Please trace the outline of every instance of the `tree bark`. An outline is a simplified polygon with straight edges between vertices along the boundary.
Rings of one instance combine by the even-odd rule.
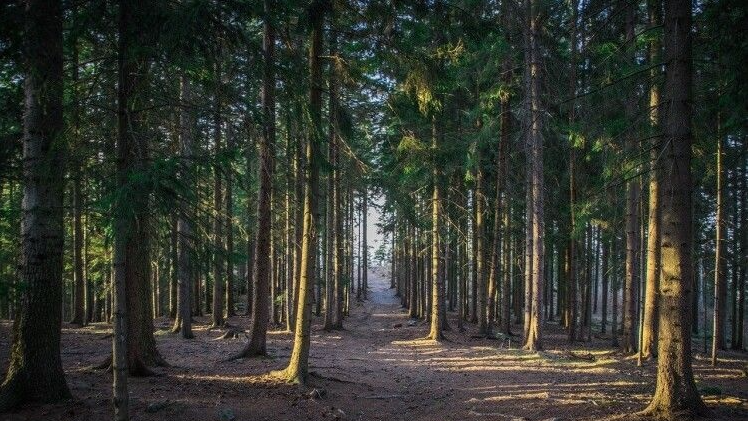
[[[434,154],[432,163],[433,167],[432,176],[433,181],[431,226],[431,262],[432,296],[429,339],[439,341],[443,339],[443,321],[441,315],[443,303],[443,290],[442,279],[440,275],[440,236],[441,176],[436,158],[439,146],[436,119],[436,116],[432,116],[432,154]]]
[[[537,0],[525,0],[529,18],[527,39],[528,47],[526,56],[527,74],[527,83],[529,107],[528,142],[531,164],[528,169],[531,173],[529,177],[530,185],[529,201],[527,205],[530,209],[528,213],[529,234],[531,238],[527,262],[529,263],[525,270],[529,275],[526,284],[530,289],[529,298],[526,303],[530,308],[525,310],[526,318],[526,331],[524,349],[535,351],[542,349],[542,295],[544,284],[544,232],[543,175],[543,145],[540,129],[539,68],[539,55],[537,47],[538,24],[537,17]]]
[[[274,92],[275,88],[274,57],[275,29],[272,21],[274,4],[273,0],[265,0],[264,5],[265,16],[263,42],[264,64],[262,93],[263,121],[263,132],[258,145],[260,161],[258,171],[259,188],[257,198],[257,213],[256,238],[254,254],[253,273],[254,285],[250,331],[250,340],[238,357],[266,355],[266,338],[269,318],[270,300],[275,297],[270,297],[271,267],[271,199],[273,163],[272,149],[275,141],[275,101]]]
[[[670,419],[676,416],[701,415],[706,409],[696,388],[691,365],[691,298],[693,278],[692,273],[692,211],[691,192],[692,186],[691,169],[691,85],[692,81],[691,56],[691,2],[687,0],[665,0],[664,34],[666,72],[663,103],[667,103],[663,126],[666,145],[663,154],[663,174],[661,186],[661,231],[660,308],[657,379],[653,399],[643,413]]]
[[[191,223],[190,206],[187,202],[181,205],[177,221],[177,266],[177,290],[175,320],[172,333],[181,333],[182,338],[189,339],[194,338],[191,327],[192,320],[191,309],[191,298],[193,273],[194,269],[193,257],[195,253],[195,247]],[[192,164],[193,154],[193,131],[195,123],[192,108],[192,96],[190,82],[186,76],[182,75],[180,83],[180,99],[181,105],[179,139],[180,146],[181,170],[179,174],[181,183],[185,189],[189,189],[193,184]]]
[[[224,325],[225,268],[225,248],[223,231],[224,227],[223,201],[223,172],[221,160],[223,131],[222,100],[221,88],[222,84],[222,54],[219,46],[216,55],[214,82],[216,86],[214,94],[213,123],[213,137],[214,157],[216,161],[213,166],[214,177],[213,196],[213,254],[213,284],[211,314],[212,328],[217,328]]]
[[[658,300],[660,260],[659,247],[660,231],[659,176],[659,158],[661,151],[661,138],[653,136],[650,159],[648,217],[647,255],[646,270],[646,287],[642,331],[642,347],[641,352],[642,358],[656,357],[658,334],[659,305]],[[659,85],[654,81],[659,71],[654,68],[651,72],[652,81],[649,90],[650,124],[653,133],[659,129]],[[660,25],[660,0],[648,0],[649,25],[651,29]],[[649,44],[649,60],[652,65],[659,60],[660,41],[654,36]]]
[[[623,317],[622,346],[623,352],[630,353],[637,350],[636,339],[637,290],[639,283],[639,254],[640,250],[639,209],[640,191],[638,177],[632,177],[626,183],[626,214],[625,218],[626,230],[626,251],[623,308]],[[628,45],[633,44],[634,32],[634,8],[632,4],[626,4],[626,13],[625,38]],[[629,133],[626,143],[626,149],[632,157],[639,145],[635,135]],[[628,99],[626,106],[626,114],[630,119],[634,118],[635,108],[634,99]]]
[[[716,165],[717,179],[716,214],[715,227],[716,231],[715,244],[714,303],[713,332],[713,338],[711,354],[711,365],[716,365],[718,351],[726,349],[725,330],[726,325],[727,293],[726,277],[727,267],[725,231],[726,233],[725,202],[725,178],[723,137],[721,127],[721,114],[718,110],[717,117],[717,142]]]
[[[321,115],[322,107],[322,84],[320,55],[322,54],[322,35],[324,18],[329,4],[327,0],[312,0],[308,11],[312,30],[311,35],[311,46],[309,54],[310,80],[310,89],[309,98],[311,121],[311,127],[306,148],[306,159],[308,167],[304,197],[304,217],[299,289],[299,298],[293,348],[288,366],[282,371],[281,376],[291,382],[305,384],[309,374],[309,354],[311,327],[312,293],[316,271],[317,224],[318,218],[317,198],[319,191],[319,144],[322,137]]]
[[[48,403],[70,398],[60,357],[60,338],[62,315],[64,225],[63,216],[64,188],[64,157],[66,150],[63,134],[63,69],[62,8],[60,0],[27,0],[25,6],[25,36],[23,41],[25,110],[23,122],[23,191],[21,233],[21,250],[19,276],[25,286],[20,295],[20,310],[15,318],[8,370],[0,389],[0,413],[30,402]]]

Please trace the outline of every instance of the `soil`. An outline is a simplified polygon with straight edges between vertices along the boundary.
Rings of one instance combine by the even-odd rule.
[[[209,319],[196,317],[195,340],[184,340],[167,332],[169,320],[161,318],[155,321],[159,350],[172,367],[155,369],[157,376],[129,379],[132,420],[260,421],[265,420],[490,420],[573,420],[634,419],[631,415],[645,406],[654,389],[654,361],[637,368],[636,357],[612,351],[609,338],[597,336],[590,342],[569,345],[559,324],[547,322],[544,328],[545,352],[533,353],[520,350],[519,338],[487,339],[478,337],[474,325],[466,323],[466,332],[457,332],[455,314],[450,314],[450,329],[441,345],[424,339],[429,325],[409,319],[389,286],[388,274],[374,269],[369,274],[371,286],[367,302],[353,302],[343,331],[322,332],[320,319],[315,317],[310,360],[312,376],[307,387],[286,384],[266,374],[284,367],[291,351],[291,334],[279,330],[268,333],[269,357],[225,361],[243,347],[246,337],[218,339],[226,330],[208,330]],[[111,351],[111,339],[107,325],[96,324],[83,328],[63,325],[62,360],[74,400],[58,404],[26,407],[14,413],[0,415],[2,421],[39,420],[111,420],[111,373],[89,368],[103,361]],[[707,420],[748,420],[747,354],[726,352],[716,368],[711,367],[707,358],[697,353],[694,359],[694,373],[711,412]],[[11,322],[0,322],[0,371],[6,372]],[[230,326],[248,327],[247,317],[231,317]]]

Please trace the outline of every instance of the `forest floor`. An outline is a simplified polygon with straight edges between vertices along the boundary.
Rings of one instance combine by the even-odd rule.
[[[286,384],[264,374],[284,367],[292,346],[291,334],[274,330],[268,337],[269,357],[225,362],[226,358],[242,349],[245,339],[217,339],[224,331],[207,329],[207,318],[197,318],[196,339],[188,341],[167,333],[168,319],[156,320],[158,346],[171,367],[156,369],[157,376],[130,379],[132,420],[260,421],[265,420],[488,420],[600,420],[618,415],[620,419],[633,419],[627,415],[644,408],[654,388],[655,363],[648,362],[641,368],[636,366],[636,358],[611,351],[608,338],[595,337],[592,342],[569,346],[559,325],[547,322],[544,341],[547,351],[534,353],[518,350],[518,337],[505,341],[477,338],[474,325],[468,323],[466,333],[456,333],[456,320],[451,316],[447,340],[440,345],[423,339],[429,327],[425,323],[410,321],[390,289],[387,274],[373,269],[369,276],[371,284],[368,302],[354,303],[344,331],[324,332],[315,317],[310,360],[313,375],[307,388]],[[106,325],[75,328],[65,324],[62,337],[62,359],[74,400],[61,404],[30,407],[0,417],[4,421],[31,420],[111,420],[111,374],[89,368],[105,359],[112,346]],[[748,379],[745,372],[748,354],[727,352],[715,369],[702,354],[694,358],[694,374],[711,412],[709,420],[748,420]],[[0,373],[6,371],[10,336],[10,322],[0,322]],[[246,327],[249,321],[243,316],[230,319],[230,325]]]

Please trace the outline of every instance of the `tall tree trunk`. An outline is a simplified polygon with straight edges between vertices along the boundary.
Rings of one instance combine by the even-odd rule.
[[[659,168],[658,162],[661,151],[661,138],[653,136],[650,159],[647,251],[646,274],[646,286],[642,332],[642,347],[641,352],[642,358],[656,357],[659,305],[658,301],[660,260],[659,249],[660,230],[659,177],[658,178]],[[655,79],[659,72],[657,68],[652,70],[650,74],[652,78],[649,93],[650,116],[649,120],[653,135],[659,128],[659,87]],[[660,25],[660,13],[661,5],[660,0],[648,0],[649,27],[653,28]],[[649,46],[649,60],[652,65],[659,60],[660,43],[657,37],[652,37]]]
[[[87,320],[86,313],[86,280],[84,276],[83,250],[84,236],[83,231],[82,214],[83,202],[81,169],[75,167],[73,177],[73,223],[74,275],[73,318],[70,323],[82,326],[86,324]],[[79,166],[80,164],[78,159],[73,159],[73,165]]]
[[[721,128],[721,112],[717,112],[717,151],[716,156],[717,176],[716,217],[715,226],[716,230],[715,245],[714,299],[713,336],[711,360],[712,365],[716,365],[718,350],[726,350],[725,329],[726,325],[727,295],[726,275],[727,269],[726,246],[725,236],[726,230],[725,205],[725,179],[723,134]]]
[[[306,148],[308,171],[304,196],[304,216],[299,291],[299,299],[293,349],[288,365],[281,375],[290,381],[303,384],[307,381],[309,370],[308,364],[311,328],[312,290],[316,273],[317,222],[318,218],[317,199],[319,188],[319,146],[322,136],[321,116],[322,106],[322,77],[321,72],[322,36],[324,17],[329,5],[328,0],[312,0],[308,10],[311,27],[311,46],[309,55],[310,77],[310,103],[311,127]]]
[[[328,171],[327,180],[327,189],[324,239],[325,245],[322,257],[325,263],[324,290],[324,316],[323,329],[329,331],[333,329],[334,319],[336,313],[335,280],[335,275],[333,266],[335,233],[335,222],[336,212],[334,200],[336,199],[335,194],[334,169]],[[334,168],[335,153],[334,142],[335,132],[336,92],[334,71],[331,67],[329,79],[329,121],[328,160],[330,166]],[[330,56],[333,56],[333,39],[336,35],[330,34]]]
[[[527,40],[528,46],[526,58],[527,66],[527,83],[529,107],[528,141],[531,160],[530,171],[530,200],[527,205],[530,209],[528,221],[531,238],[531,251],[529,255],[529,266],[524,269],[530,274],[529,280],[526,284],[530,289],[530,299],[525,302],[531,308],[524,310],[529,319],[525,322],[526,330],[524,349],[535,351],[542,349],[542,295],[544,283],[544,245],[543,164],[543,145],[540,129],[540,121],[541,115],[539,93],[539,54],[537,44],[538,29],[537,6],[537,0],[526,0],[529,19]]]
[[[173,319],[177,318],[178,296],[179,262],[178,253],[178,215],[172,215],[170,223],[170,247],[169,245],[170,259],[169,288],[169,317]],[[180,92],[180,96],[182,96],[181,101],[184,102],[184,97],[182,92]],[[183,112],[180,112],[180,122],[182,115]],[[184,88],[180,87],[180,91]],[[185,82],[180,81],[180,84]]]
[[[294,213],[293,191],[294,187],[293,170],[293,155],[295,148],[293,140],[293,136],[290,131],[292,126],[291,121],[291,114],[289,110],[286,110],[287,129],[286,140],[286,171],[285,175],[286,179],[285,200],[285,253],[286,257],[285,262],[285,279],[286,287],[285,291],[286,313],[286,327],[288,331],[294,331],[294,292],[295,288],[294,279],[294,266],[295,248],[292,224]]]
[[[618,251],[615,245],[616,243],[615,233],[609,244],[610,255],[612,260],[610,274],[610,280],[612,300],[612,307],[611,311],[612,315],[611,319],[611,347],[618,347],[619,345],[618,337],[620,329],[618,315],[619,311],[619,296],[618,291],[620,283],[618,279]]]
[[[636,336],[637,290],[639,282],[639,254],[640,250],[639,209],[640,191],[638,177],[632,177],[626,183],[626,255],[623,306],[623,319],[624,325],[622,335],[622,344],[623,352],[630,353],[636,351]],[[626,4],[626,15],[625,36],[627,45],[632,45],[634,37],[634,4]],[[639,146],[635,135],[631,133],[626,141],[626,147],[630,156],[634,155],[636,150]],[[626,104],[626,115],[633,120],[635,112],[635,98],[633,94]]]
[[[263,40],[264,64],[262,93],[263,121],[263,132],[258,145],[260,159],[258,169],[259,188],[257,198],[257,219],[253,269],[254,286],[250,330],[250,339],[242,352],[235,357],[244,357],[266,354],[266,338],[269,318],[270,298],[271,267],[272,263],[271,258],[271,207],[273,159],[272,151],[275,140],[275,100],[274,93],[275,87],[274,56],[275,30],[272,22],[274,1],[270,0],[264,0],[264,31]]]
[[[213,223],[213,280],[212,303],[212,328],[224,326],[224,299],[226,281],[225,276],[225,264],[226,257],[223,231],[224,227],[223,201],[223,166],[221,162],[223,129],[222,102],[222,55],[219,45],[216,57],[214,81],[216,87],[214,95],[213,124],[215,164],[214,169],[213,206],[214,206]]]
[[[484,191],[484,174],[482,162],[478,159],[476,171],[476,183],[474,200],[475,212],[475,241],[474,245],[475,251],[475,285],[473,289],[476,296],[473,300],[476,307],[476,313],[479,334],[483,335],[487,333],[486,316],[486,292],[485,255],[485,205],[486,198]]]
[[[120,2],[118,114],[117,171],[120,200],[117,204],[116,217],[121,219],[119,229],[114,236],[125,240],[119,251],[124,255],[114,257],[121,263],[115,269],[124,280],[126,293],[127,353],[127,368],[130,375],[141,376],[152,374],[148,366],[167,365],[158,352],[154,335],[152,314],[150,241],[151,233],[149,198],[151,194],[146,175],[150,161],[148,143],[152,135],[144,122],[144,114],[150,105],[148,71],[152,53],[148,46],[153,45],[152,27],[157,24],[152,2],[144,0],[136,2]]]
[[[691,169],[691,75],[691,2],[687,0],[665,0],[664,36],[666,72],[663,103],[668,104],[663,125],[665,144],[663,157],[661,192],[661,229],[660,309],[657,378],[655,393],[644,413],[670,419],[678,416],[703,414],[706,409],[696,388],[691,365],[691,298],[693,278],[692,273],[692,213],[691,192],[692,186]]]
[[[441,175],[435,158],[434,158],[432,175],[433,179],[432,208],[432,212],[431,219],[432,223],[431,232],[431,262],[432,296],[429,339],[439,341],[443,338],[443,326],[441,314],[444,299],[443,294],[443,290],[442,279],[440,275],[440,237]],[[436,116],[432,116],[432,149],[435,154],[439,146],[436,120]]]
[[[63,79],[62,9],[60,0],[27,0],[25,7],[26,30],[23,47],[25,79],[24,83],[25,103],[23,142],[23,190],[19,278],[26,287],[21,291],[20,310],[14,319],[12,341],[8,371],[0,389],[0,413],[28,402],[56,402],[70,397],[60,357],[60,329],[62,313],[64,227],[63,222],[64,178],[59,176],[64,170],[64,158],[66,147],[63,136]]]
[[[226,135],[226,143],[229,156],[232,157],[227,166],[225,177],[224,205],[225,211],[225,218],[223,222],[225,230],[225,296],[225,318],[235,316],[234,303],[235,285],[235,280],[233,259],[234,247],[233,224],[233,174],[232,165],[235,145],[234,138],[234,134],[229,125]]]
[[[748,228],[746,225],[748,222],[748,209],[745,208],[748,204],[748,192],[746,191],[748,187],[748,173],[746,169],[748,162],[748,137],[744,137],[742,143],[742,154],[743,158],[742,167],[742,176],[739,177],[740,183],[740,206],[739,229],[740,236],[739,241],[739,258],[738,262],[739,274],[738,298],[737,339],[733,347],[735,349],[744,349],[744,333],[746,280],[748,269]]]
[[[341,165],[338,141],[339,133],[338,121],[339,105],[339,89],[338,85],[339,73],[339,62],[337,44],[337,33],[333,30],[330,35],[330,55],[333,60],[330,64],[329,89],[330,136],[332,189],[328,194],[332,194],[332,226],[328,227],[332,232],[332,265],[334,298],[333,299],[333,329],[343,329],[344,303],[344,294],[343,261],[343,226],[342,222],[344,213],[341,193]],[[331,26],[335,25],[335,12],[331,9]],[[331,2],[331,8],[335,6]]]
[[[568,336],[569,342],[574,342],[577,338],[578,307],[577,296],[578,277],[577,272],[577,241],[576,218],[576,149],[575,140],[571,135],[569,141],[569,207],[570,211],[569,224],[569,242],[567,250],[567,271],[566,275],[567,285],[567,310]],[[576,73],[577,43],[578,0],[572,0],[571,9],[572,9],[570,55],[570,96],[575,99],[577,82]],[[576,103],[573,99],[570,105],[568,118],[570,127],[575,124],[576,116]]]
[[[610,256],[609,252],[608,241],[601,241],[602,253],[602,269],[601,267],[602,285],[601,310],[601,323],[600,330],[601,334],[605,334],[607,329],[608,314],[609,284],[609,260]]]
[[[175,320],[172,333],[181,333],[181,337],[187,339],[193,338],[191,327],[192,320],[191,305],[192,280],[194,276],[194,265],[195,245],[191,223],[193,215],[188,204],[183,204],[179,212],[176,229],[177,233],[177,265],[177,290]],[[183,74],[180,82],[180,103],[181,101],[179,141],[181,163],[180,180],[186,189],[194,185],[192,168],[193,150],[193,133],[195,122],[194,113],[192,109],[192,93],[189,79]]]
[[[84,238],[82,217],[83,211],[82,175],[83,169],[83,158],[79,151],[81,147],[80,128],[80,115],[78,103],[79,91],[78,87],[79,79],[79,62],[77,38],[73,38],[71,42],[73,59],[72,80],[75,99],[71,107],[71,119],[73,142],[78,143],[77,148],[71,153],[70,160],[73,166],[71,174],[73,179],[73,257],[74,275],[73,318],[70,324],[84,325],[89,321],[86,315],[86,280],[84,274],[84,261],[83,256]]]
[[[492,334],[494,320],[500,269],[505,270],[504,265],[500,263],[502,239],[507,237],[502,237],[501,226],[502,217],[505,205],[504,203],[503,190],[505,183],[504,179],[507,174],[506,169],[507,161],[506,157],[507,149],[507,144],[509,140],[509,124],[510,120],[509,101],[509,96],[505,95],[501,100],[501,128],[498,151],[498,159],[496,173],[496,179],[493,230],[493,240],[491,248],[491,264],[489,276],[486,329],[488,335]],[[505,63],[502,78],[505,84],[509,79],[511,74],[508,64]]]

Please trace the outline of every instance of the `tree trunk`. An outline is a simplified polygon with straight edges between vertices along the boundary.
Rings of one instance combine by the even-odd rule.
[[[272,15],[272,0],[265,0],[264,5],[265,10],[263,44],[264,64],[262,94],[263,120],[263,132],[258,145],[260,159],[258,169],[259,188],[257,198],[257,219],[253,269],[253,278],[254,282],[250,332],[250,340],[238,357],[266,355],[266,339],[269,317],[270,301],[270,288],[272,264],[271,256],[271,197],[273,172],[272,151],[275,140],[275,99],[274,94],[275,86],[274,57],[275,29],[271,21]]]
[[[718,110],[717,117],[717,149],[716,164],[717,179],[716,214],[715,227],[716,231],[715,244],[714,302],[713,335],[711,361],[712,365],[716,365],[718,350],[726,350],[725,329],[726,325],[727,295],[726,275],[727,269],[726,246],[725,236],[726,230],[725,205],[725,178],[723,137],[721,127],[721,114]]]
[[[532,172],[529,177],[530,183],[529,187],[531,192],[527,205],[530,210],[528,214],[528,231],[531,238],[527,262],[530,264],[524,269],[529,275],[526,284],[529,289],[530,299],[525,301],[529,308],[525,310],[526,318],[526,331],[524,349],[535,351],[542,349],[542,295],[544,283],[544,233],[543,178],[543,144],[540,132],[540,121],[541,115],[539,99],[539,53],[537,47],[537,0],[526,0],[526,6],[529,13],[528,32],[527,38],[528,46],[526,57],[527,69],[527,83],[529,108],[528,143],[531,161],[528,170]]]
[[[616,240],[615,233],[614,236],[610,241],[609,247],[610,251],[609,253],[612,259],[610,274],[610,280],[612,300],[611,339],[611,347],[619,347],[618,335],[620,326],[619,325],[618,312],[619,308],[618,293],[619,282],[618,277],[618,262],[619,260],[618,251],[615,246]]]
[[[500,273],[499,269],[505,270],[504,265],[500,263],[502,240],[501,223],[504,207],[503,188],[505,183],[507,159],[506,160],[507,144],[509,140],[509,124],[510,120],[509,99],[507,95],[501,98],[501,128],[498,151],[498,159],[496,173],[495,200],[494,208],[493,235],[493,240],[491,248],[491,263],[488,286],[488,294],[486,326],[486,332],[489,336],[492,332],[495,315],[495,307],[497,299],[497,292]],[[508,65],[505,62],[503,78],[505,84],[510,80],[511,72]]]
[[[156,19],[150,1],[136,2],[120,2],[120,19],[118,109],[118,185],[121,191],[117,209],[121,231],[114,234],[125,240],[119,251],[125,254],[117,257],[121,263],[118,268],[126,286],[127,356],[127,368],[130,375],[139,376],[152,374],[148,366],[167,365],[158,352],[153,332],[153,321],[152,317],[150,238],[151,234],[149,198],[151,192],[149,183],[143,175],[147,173],[150,160],[148,143],[151,135],[145,126],[143,113],[150,106],[149,93],[148,69],[151,58],[149,49],[142,46],[152,45],[153,39],[150,29]]]
[[[225,177],[225,187],[224,196],[225,218],[223,222],[225,230],[225,294],[225,318],[235,316],[234,304],[235,282],[233,258],[234,248],[233,223],[233,176],[231,163],[228,163]],[[234,139],[234,135],[229,125],[226,136],[226,143],[229,154],[232,158],[235,146]]]
[[[602,253],[602,269],[601,267],[602,280],[601,315],[601,325],[600,330],[601,334],[605,334],[607,329],[608,312],[609,286],[609,260],[610,256],[607,241],[601,241]]]
[[[191,297],[193,273],[194,269],[193,257],[196,252],[191,223],[193,216],[190,211],[190,206],[185,204],[179,212],[176,229],[177,233],[177,290],[175,320],[172,333],[181,333],[181,337],[187,339],[193,338],[191,327],[192,318],[191,313]],[[180,100],[181,104],[179,137],[180,143],[181,170],[179,175],[184,187],[194,185],[192,168],[193,150],[193,132],[195,123],[192,108],[192,96],[190,82],[186,76],[182,74]]]
[[[25,8],[26,34],[24,39],[25,79],[24,83],[25,103],[23,142],[23,190],[19,278],[26,287],[21,291],[20,309],[13,322],[13,336],[7,373],[0,389],[0,414],[27,402],[56,402],[70,397],[60,357],[60,329],[62,314],[64,223],[63,218],[64,178],[59,176],[64,170],[65,145],[63,135],[63,79],[62,12],[61,2],[53,0],[27,0]]]
[[[343,249],[343,218],[345,213],[343,207],[342,193],[340,185],[341,181],[341,166],[338,139],[339,134],[338,119],[339,105],[338,88],[339,60],[337,46],[337,33],[333,30],[330,35],[330,55],[332,59],[329,79],[329,91],[330,135],[332,191],[327,193],[332,195],[332,226],[328,227],[332,232],[332,260],[333,286],[333,329],[343,329],[344,306]],[[330,12],[334,20],[334,12]]]
[[[567,288],[567,317],[569,342],[574,342],[577,338],[578,309],[577,296],[578,281],[577,276],[577,261],[576,202],[576,140],[570,135],[569,154],[569,241],[566,258],[567,262],[566,272]],[[572,0],[571,8],[572,10],[571,31],[570,75],[569,79],[571,83],[570,94],[573,99],[576,95],[576,75],[578,0]],[[576,117],[575,100],[571,100],[568,119],[571,128],[575,124]]]
[[[441,175],[437,165],[436,158],[434,157],[432,177],[433,177],[432,212],[431,219],[432,223],[431,232],[431,260],[432,296],[429,339],[439,341],[443,338],[443,326],[441,314],[443,303],[443,290],[442,279],[440,275],[440,235],[441,179]],[[438,151],[438,137],[436,121],[436,117],[432,115],[432,151]]]
[[[622,344],[623,352],[628,353],[636,351],[636,336],[637,290],[639,282],[639,253],[640,249],[639,210],[640,191],[638,177],[632,177],[626,183],[626,253],[623,308],[623,321]],[[630,46],[634,37],[634,5],[626,4],[626,41]],[[638,141],[634,134],[629,134],[626,147],[632,157],[638,147]],[[634,98],[627,101],[626,113],[629,118],[634,118],[635,108]]]
[[[308,10],[312,31],[309,57],[310,75],[310,103],[311,127],[306,148],[306,160],[309,168],[304,196],[304,216],[299,291],[299,300],[292,353],[287,368],[282,372],[282,376],[291,382],[305,384],[309,373],[309,363],[308,365],[311,328],[312,290],[316,273],[317,222],[318,218],[317,199],[319,188],[319,158],[318,146],[322,137],[321,117],[322,105],[322,81],[320,56],[322,52],[322,36],[324,16],[330,3],[326,0],[313,0]]]
[[[706,409],[695,386],[691,364],[691,350],[690,317],[692,285],[692,210],[691,195],[692,183],[690,166],[692,137],[691,132],[691,2],[687,0],[666,0],[665,4],[664,27],[664,38],[666,71],[663,102],[667,105],[663,127],[666,144],[663,156],[663,176],[661,186],[661,228],[660,310],[657,377],[654,395],[644,413],[669,419],[682,416],[703,414]]]
[[[642,331],[642,347],[641,352],[642,358],[656,357],[658,334],[659,305],[658,301],[660,260],[659,249],[660,231],[659,176],[658,178],[659,167],[658,163],[661,150],[661,138],[653,137],[650,156],[647,251],[646,274],[646,287]],[[654,81],[659,72],[654,68],[651,72],[652,81],[649,90],[650,124],[653,133],[659,129],[659,85]],[[653,28],[660,25],[660,0],[648,0],[649,27]],[[649,61],[653,64],[659,60],[660,41],[656,37],[652,37],[649,47]]]
[[[214,76],[216,87],[214,94],[213,125],[215,162],[213,167],[214,171],[213,204],[214,208],[213,221],[213,280],[212,303],[212,328],[217,328],[224,325],[225,266],[225,255],[223,232],[224,219],[223,210],[223,172],[221,160],[223,131],[221,87],[222,83],[221,54],[219,45],[216,55],[215,72]]]

